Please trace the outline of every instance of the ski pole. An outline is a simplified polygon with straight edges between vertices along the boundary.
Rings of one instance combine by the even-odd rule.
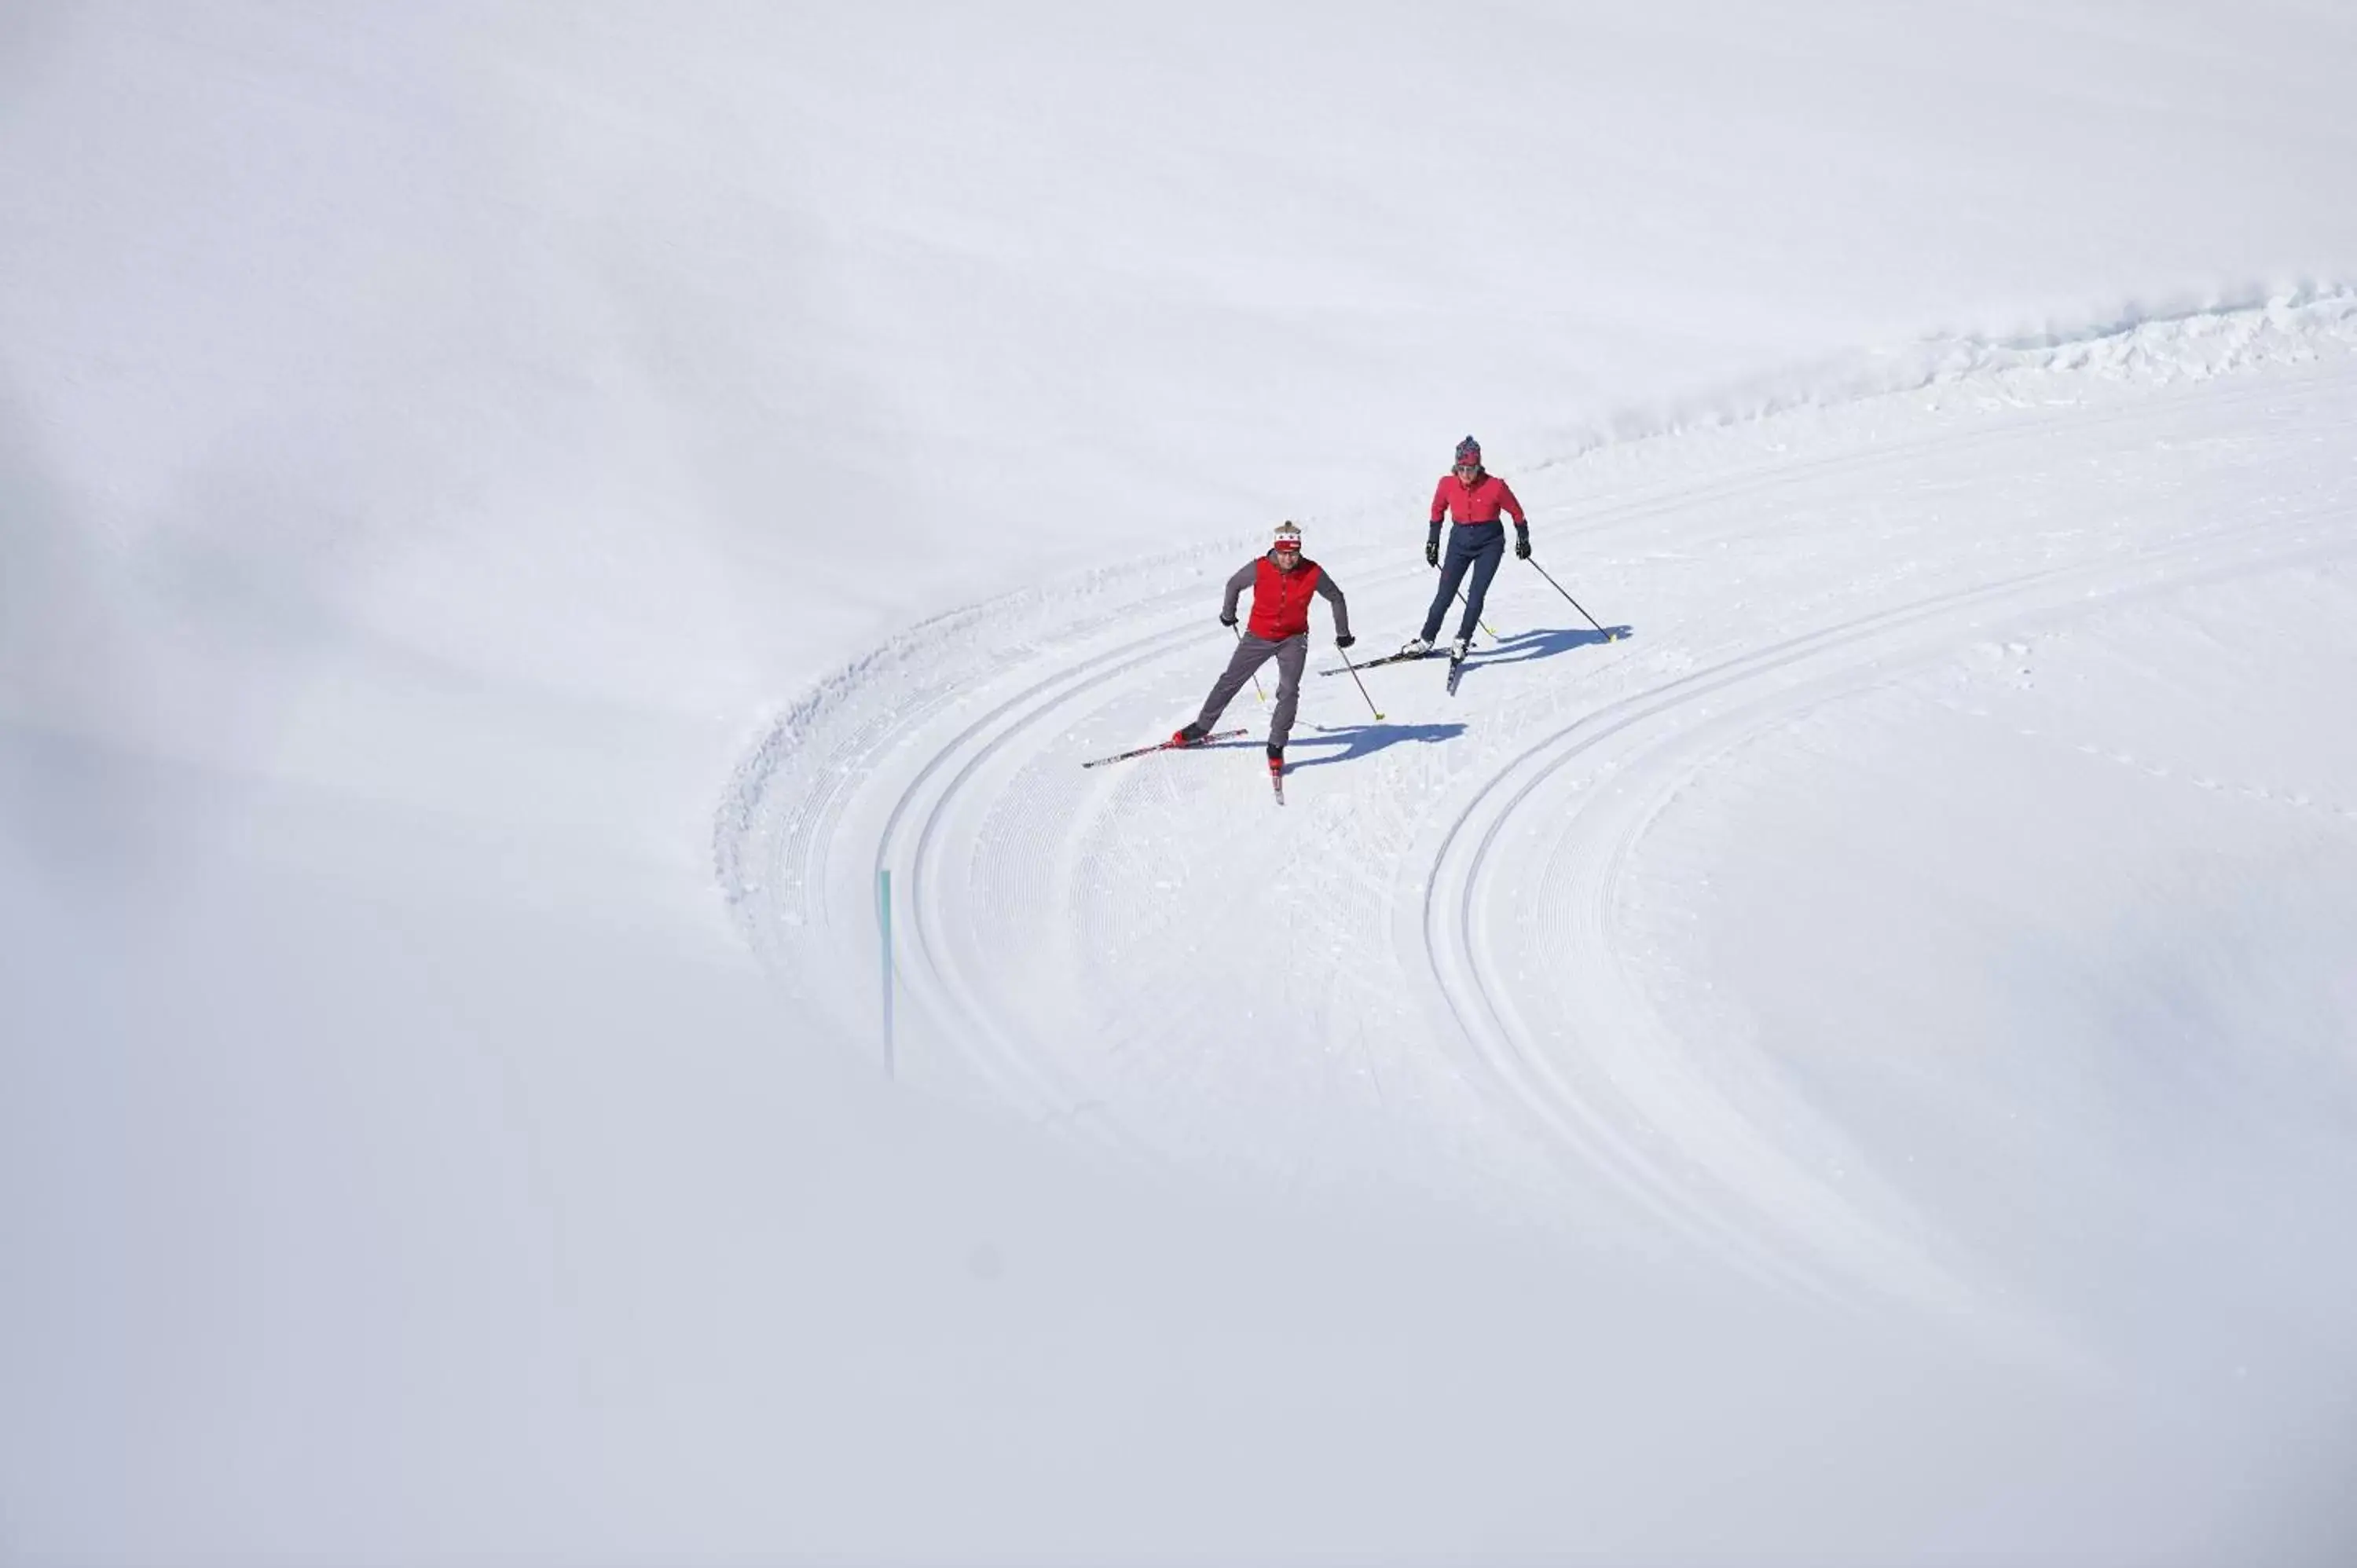
[[[1354,663],[1346,650],[1337,649],[1352,675],[1376,722],[1382,722],[1385,719],[1383,714],[1375,708]]]
[[[1529,562],[1584,618],[1587,618],[1592,626],[1609,640],[1617,640],[1617,634],[1607,630],[1534,560]]]
[[[1258,681],[1256,671],[1251,675],[1256,694],[1263,705],[1266,705],[1267,698]],[[1243,635],[1240,626],[1235,626],[1232,628],[1235,632],[1240,644]]]
[[[1478,623],[1482,630],[1492,638],[1493,642],[1501,640],[1493,628],[1484,620],[1480,620],[1477,617]],[[1466,596],[1461,586],[1456,594],[1458,603],[1466,603]]]

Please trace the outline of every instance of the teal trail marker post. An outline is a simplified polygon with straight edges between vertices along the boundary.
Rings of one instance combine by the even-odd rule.
[[[881,1014],[883,1064],[888,1079],[895,1078],[893,947],[891,930],[891,882],[889,869],[879,869],[877,875],[877,902],[880,944],[881,983]]]

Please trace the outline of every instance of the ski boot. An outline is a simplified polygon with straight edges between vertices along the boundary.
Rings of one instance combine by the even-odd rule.
[[[1420,658],[1429,653],[1432,645],[1428,639],[1419,637],[1410,639],[1402,645],[1397,657],[1404,659]]]
[[[1205,728],[1200,722],[1190,722],[1173,734],[1168,744],[1176,747],[1189,747],[1202,745],[1207,733]]]

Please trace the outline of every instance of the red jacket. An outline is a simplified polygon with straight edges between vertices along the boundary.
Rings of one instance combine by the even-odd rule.
[[[1446,514],[1458,525],[1497,521],[1501,512],[1510,514],[1518,527],[1527,526],[1527,518],[1521,504],[1502,479],[1483,471],[1469,487],[1452,471],[1440,478],[1433,499],[1429,521],[1437,525]]]

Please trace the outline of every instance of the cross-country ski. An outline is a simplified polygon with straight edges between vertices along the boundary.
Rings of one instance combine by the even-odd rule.
[[[1190,740],[1181,740],[1176,737],[1108,756],[1085,761],[1081,764],[1086,768],[1142,757],[1158,752],[1197,748],[1217,742],[1240,738],[1248,733],[1244,729],[1236,728],[1201,736]]]
[[[1418,660],[1430,657],[1430,650],[1413,652],[1399,651],[1356,662],[1355,668],[1359,672],[1397,663]],[[1318,672],[1322,676],[1334,676],[1351,673],[1354,667],[1351,665],[1338,665],[1320,669]]]

